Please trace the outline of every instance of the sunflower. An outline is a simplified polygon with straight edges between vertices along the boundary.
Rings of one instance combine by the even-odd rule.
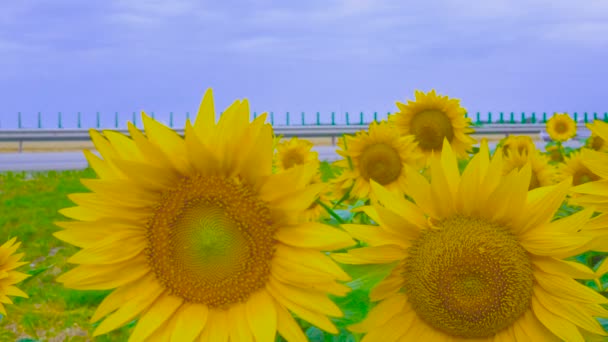
[[[405,181],[405,165],[410,165],[419,168],[422,156],[416,149],[416,144],[413,136],[400,136],[396,128],[390,122],[372,122],[369,127],[369,131],[360,131],[354,136],[346,136],[338,142],[339,148],[336,152],[345,158],[334,163],[345,170],[333,182],[337,193],[343,192],[352,187],[350,193],[353,198],[366,199],[370,193],[370,182],[373,180],[385,186],[391,191],[402,194],[406,192]]]
[[[15,269],[27,263],[20,260],[24,254],[22,253],[14,254],[22,242],[16,242],[16,238],[12,238],[1,246],[0,247],[0,314],[7,316],[7,313],[3,305],[4,304],[14,304],[8,296],[16,296],[26,298],[28,298],[28,295],[13,285],[14,285],[29,277],[29,275],[15,271]]]
[[[572,118],[566,113],[562,114],[556,114],[547,121],[546,126],[547,131],[551,139],[555,141],[561,142],[566,141],[572,138],[576,135],[576,124]]]
[[[310,150],[314,146],[310,141],[298,139],[297,137],[290,138],[290,140],[279,142],[276,147],[277,152],[275,157],[277,169],[279,171],[286,170],[298,165],[301,165],[309,163],[313,163],[318,167],[319,163],[318,152]]]
[[[534,188],[555,184],[557,177],[557,168],[549,163],[549,158],[543,155],[537,150],[535,148],[526,153],[514,152],[519,150],[507,152],[507,145],[505,145],[503,151],[504,164],[503,171],[503,175],[507,175],[514,169],[520,169],[525,166],[526,163],[530,163],[531,167],[531,177],[529,186],[529,190],[536,189]]]
[[[470,118],[465,118],[466,110],[461,107],[458,99],[451,99],[446,96],[437,95],[434,89],[426,94],[420,91],[415,92],[416,101],[410,101],[406,104],[398,102],[396,104],[400,111],[390,117],[394,122],[402,135],[414,135],[420,149],[427,157],[431,155],[432,151],[441,151],[443,139],[447,139],[459,158],[467,158],[469,151],[476,140],[469,136],[473,131]]]
[[[317,173],[310,184],[320,184],[324,187],[319,194],[318,201],[314,201],[302,214],[302,219],[307,222],[311,222],[316,221],[320,219],[326,218],[330,215],[323,206],[319,204],[319,201],[327,205],[331,206],[330,203],[332,198],[330,194],[331,188],[329,184],[321,181],[320,173]]]
[[[559,163],[564,161],[563,148],[559,145],[555,144],[551,144],[546,146],[545,151],[546,151],[545,155],[549,156],[550,161],[554,163]]]
[[[604,152],[608,152],[608,144],[605,139],[604,139],[598,135],[599,126],[603,127],[607,124],[599,120],[597,120],[592,123],[587,124],[588,129],[591,131],[591,135],[586,141],[585,147],[592,149],[596,151]]]
[[[599,305],[608,303],[608,299],[573,279],[595,279],[594,271],[581,264],[564,259],[588,250],[602,234],[584,227],[594,210],[586,209],[567,218],[551,221],[566,195],[570,185],[568,181],[528,192],[531,171],[528,165],[501,178],[503,153],[496,153],[490,161],[487,144],[482,144],[480,152],[474,156],[460,176],[456,157],[446,139],[440,157],[431,160],[432,179],[430,183],[415,170],[407,168],[407,181],[409,193],[415,203],[393,194],[377,183],[372,183],[372,190],[380,201],[363,209],[380,226],[344,225],[345,229],[368,246],[332,255],[336,261],[349,264],[396,264],[391,273],[370,292],[371,301],[378,302],[365,320],[348,328],[353,331],[367,333],[362,341],[450,341],[475,338],[479,341],[583,341],[581,333],[607,334],[594,317],[608,317],[608,311]]]
[[[534,151],[537,150],[531,137],[527,136],[517,136],[511,135],[504,139],[502,144],[504,157],[507,158],[512,157],[525,158]]]
[[[146,136],[129,123],[130,138],[112,131],[104,131],[104,136],[91,129],[92,139],[103,160],[86,150],[85,155],[100,178],[81,180],[93,193],[69,195],[78,206],[61,210],[62,214],[77,221],[56,223],[65,229],[54,234],[57,238],[82,248],[67,261],[80,265],[56,278],[67,287],[81,290],[116,289],[102,301],[90,321],[95,322],[105,317],[94,332],[95,336],[106,333],[138,318],[130,340],[219,341],[274,341],[277,330],[287,340],[302,341],[306,339],[290,312],[330,333],[337,333],[337,329],[327,316],[342,317],[341,311],[326,294],[343,295],[350,289],[337,282],[350,279],[323,251],[349,246],[354,243],[346,232],[318,223],[299,223],[298,217],[318,195],[321,187],[308,185],[316,170],[313,165],[299,166],[278,174],[272,174],[272,127],[264,123],[265,114],[250,123],[248,100],[234,102],[224,113],[216,125],[212,93],[209,89],[204,97],[194,126],[187,120],[184,138],[142,113]]]
[[[572,177],[572,185],[575,186],[589,182],[595,181],[600,179],[601,177],[597,174],[588,168],[583,162],[583,158],[580,151],[575,151],[565,158],[564,163],[559,164],[558,169],[558,180],[564,179],[568,177]]]

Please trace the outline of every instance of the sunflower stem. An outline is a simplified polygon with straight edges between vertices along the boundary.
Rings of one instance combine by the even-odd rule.
[[[337,223],[343,224],[345,223],[339,215],[331,208],[322,202],[318,199],[317,198],[316,203],[322,207],[334,218],[339,222]]]

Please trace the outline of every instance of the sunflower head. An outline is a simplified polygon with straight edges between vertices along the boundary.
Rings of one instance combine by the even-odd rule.
[[[534,142],[531,137],[527,136],[508,136],[504,141],[502,145],[503,149],[503,153],[505,158],[526,158],[529,154],[533,153],[536,149]]]
[[[328,332],[337,333],[337,329],[326,316],[342,316],[340,309],[328,298],[327,294],[344,295],[349,289],[335,281],[350,278],[321,251],[348,247],[354,243],[346,233],[320,223],[302,222],[301,216],[319,195],[323,186],[311,183],[317,170],[314,164],[299,165],[276,174],[272,174],[273,134],[271,126],[265,123],[265,113],[249,123],[249,106],[247,100],[234,102],[216,123],[212,93],[209,89],[204,97],[194,126],[187,120],[183,137],[144,114],[145,135],[129,123],[130,137],[111,131],[90,132],[102,159],[85,150],[86,157],[100,178],[82,181],[93,192],[69,195],[78,206],[61,210],[62,214],[76,221],[55,223],[65,229],[54,234],[58,238],[83,248],[68,261],[80,265],[56,279],[67,287],[84,290],[115,289],[100,305],[91,320],[95,322],[105,317],[94,332],[95,336],[111,331],[138,317],[138,321],[130,340],[193,341],[251,340],[274,341],[277,331],[288,340],[301,340],[304,336],[290,312]],[[309,279],[315,279],[317,285],[310,286]]]
[[[557,167],[549,163],[549,158],[535,149],[528,154],[511,153],[507,154],[503,148],[504,162],[503,175],[508,175],[512,170],[517,169],[519,170],[527,164],[525,163],[530,163],[531,169],[531,174],[529,190],[544,186],[553,185],[557,180]]]
[[[421,166],[422,155],[416,148],[413,136],[400,136],[396,128],[389,122],[378,123],[374,122],[369,125],[369,131],[360,131],[354,136],[345,136],[337,145],[341,148],[336,152],[345,158],[334,165],[344,169],[341,175],[334,180],[334,186],[338,189],[346,189],[351,188],[350,193],[354,198],[363,199],[368,198],[370,191],[370,182],[374,181],[388,187],[392,191],[399,193],[405,193],[404,180],[405,165],[410,165],[417,168]]]
[[[394,122],[402,135],[413,135],[421,152],[428,156],[434,151],[441,151],[443,140],[447,139],[458,156],[466,159],[468,150],[477,142],[469,134],[473,132],[470,118],[465,118],[466,110],[460,106],[459,100],[436,94],[434,89],[426,94],[420,91],[415,91],[415,101],[410,101],[406,104],[396,102],[400,111],[389,117]]]
[[[572,177],[572,182],[573,186],[581,185],[588,182],[592,182],[600,179],[601,177],[595,173],[586,166],[583,161],[582,155],[580,151],[575,151],[565,158],[564,162],[559,165],[558,174],[558,179],[564,179],[568,177]]]
[[[587,250],[607,234],[599,232],[586,225],[594,210],[589,208],[564,219],[552,220],[568,191],[571,181],[529,191],[531,169],[529,164],[502,177],[504,153],[499,148],[491,160],[485,142],[460,175],[456,157],[446,139],[440,158],[431,160],[431,178],[430,183],[416,170],[406,167],[408,192],[413,201],[395,195],[379,184],[372,182],[372,190],[379,201],[362,209],[380,226],[344,225],[345,229],[368,246],[332,255],[338,261],[350,264],[395,264],[393,271],[370,292],[371,301],[379,301],[364,321],[350,327],[351,331],[367,333],[368,340],[383,340],[389,330],[393,340],[414,340],[437,341],[479,338],[490,341],[530,340],[535,341],[564,340],[583,340],[583,331],[607,335],[593,317],[608,317],[608,311],[598,305],[608,302],[605,297],[577,282],[573,278],[593,279],[595,273],[583,265],[564,260]]]
[[[585,147],[592,149],[596,151],[604,152],[608,152],[608,142],[603,138],[599,135],[600,131],[608,129],[608,124],[600,120],[596,120],[592,123],[587,124],[587,126],[591,132],[591,136],[586,140]]]
[[[3,305],[4,304],[12,304],[12,301],[7,296],[16,296],[26,298],[29,296],[14,285],[29,277],[29,275],[16,271],[17,268],[27,263],[19,260],[25,255],[22,253],[15,253],[22,242],[16,242],[16,238],[12,238],[0,246],[0,314],[7,316],[7,313]]]
[[[278,171],[286,170],[298,165],[310,163],[317,165],[319,165],[318,152],[310,150],[314,145],[309,141],[292,137],[291,139],[280,142],[276,145],[276,150],[275,161]]]
[[[550,144],[552,145],[547,145],[545,149],[545,155],[547,155],[548,156],[550,161],[554,163],[559,163],[564,161],[564,158],[563,147],[560,146],[556,144]]]
[[[566,141],[572,138],[576,135],[576,124],[572,118],[566,113],[560,114],[555,113],[547,122],[546,125],[547,132],[552,140],[561,142]]]

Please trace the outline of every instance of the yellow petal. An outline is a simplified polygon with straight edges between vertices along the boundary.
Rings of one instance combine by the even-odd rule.
[[[348,234],[336,228],[324,224],[313,222],[293,226],[283,227],[274,234],[276,239],[288,245],[297,247],[312,248],[318,250],[334,250],[349,247],[355,244]]]
[[[316,312],[335,317],[342,317],[343,313],[337,305],[329,299],[325,293],[319,292],[307,291],[282,282],[271,276],[268,282],[269,286],[272,290],[273,295],[277,293],[286,298],[288,298],[294,303],[306,309]]]
[[[534,265],[543,271],[547,273],[559,275],[565,275],[577,279],[594,279],[595,275],[593,271],[585,265],[578,262],[557,259],[550,257],[534,257],[532,260]]]
[[[137,231],[131,230],[124,230],[112,234],[105,237],[96,243],[76,253],[67,260],[69,263],[82,264],[113,264],[126,261],[134,258],[143,251],[147,244],[147,240],[146,236]]]
[[[252,342],[254,341],[251,329],[250,330],[247,314],[246,307],[246,303],[238,303],[232,305],[229,310],[228,316],[229,333],[231,341],[235,341]]]
[[[526,233],[529,229],[540,226],[550,222],[554,214],[562,203],[568,191],[570,184],[570,180],[566,180],[553,186],[540,187],[529,191],[526,205],[523,212],[514,223],[514,227],[519,227],[518,231],[521,233]]]
[[[585,342],[577,327],[568,320],[561,317],[553,313],[540,303],[536,297],[532,297],[532,309],[540,322],[552,332],[563,340],[575,342]]]
[[[298,323],[294,319],[290,313],[277,301],[273,298],[274,303],[277,316],[277,328],[282,337],[288,341],[293,342],[307,342],[308,340],[302,331]]]
[[[86,290],[99,290],[112,289],[126,284],[140,278],[144,275],[149,272],[149,266],[146,258],[142,253],[137,257],[127,261],[106,265],[81,265],[59,276],[56,280],[63,283],[66,287],[75,289]]]
[[[407,252],[404,249],[394,245],[382,245],[384,246],[366,247],[358,248],[350,250],[346,253],[334,253],[330,256],[338,262],[350,264],[382,264],[402,260],[407,256]]]
[[[153,143],[157,145],[160,149],[172,163],[175,168],[183,175],[188,175],[191,173],[191,169],[187,159],[187,152],[185,144],[182,138],[174,131],[151,118],[142,111],[142,117],[147,137]]]
[[[171,336],[171,341],[192,341],[198,336],[205,326],[207,321],[208,309],[206,305],[197,303],[185,303],[174,313],[176,324]]]
[[[227,342],[229,338],[228,325],[228,312],[225,310],[219,310],[209,310],[208,318],[208,322],[205,327],[201,334],[199,341],[204,342]]]
[[[275,254],[275,258],[280,259],[284,259],[293,263],[298,264],[304,267],[319,271],[328,274],[328,276],[341,281],[350,281],[351,279],[333,260],[321,252],[308,249],[304,249],[292,247],[281,244],[277,244]]]
[[[561,342],[561,340],[556,336],[541,323],[534,314],[534,312],[530,309],[525,312],[513,325],[513,330],[517,341],[524,341],[528,340],[533,341]]]
[[[393,193],[388,191],[382,186],[372,180],[371,183],[371,187],[375,195],[385,208],[399,215],[415,225],[422,226],[426,226],[426,219],[423,212],[418,207],[401,196],[398,196]]]
[[[539,271],[534,273],[535,279],[540,286],[557,297],[562,299],[584,303],[595,304],[608,304],[608,300],[600,294],[589,288],[581,284],[569,277],[554,275]]]
[[[115,329],[125,324],[133,319],[142,312],[146,310],[165,290],[156,282],[152,282],[147,285],[149,286],[142,287],[137,296],[125,303],[123,303],[117,311],[107,317],[96,329],[93,334],[93,336],[99,336]]]
[[[138,321],[134,329],[129,338],[129,342],[142,341],[154,332],[164,323],[169,320],[176,310],[180,307],[184,300],[182,298],[171,295],[165,292],[154,302]]]
[[[249,326],[254,336],[257,341],[274,341],[277,328],[277,315],[272,298],[268,294],[264,288],[252,294],[246,304],[247,319],[249,323]]]
[[[368,332],[386,323],[391,318],[400,313],[408,312],[410,307],[406,306],[407,298],[404,294],[397,294],[381,302],[370,310],[366,318],[362,322],[349,326],[348,330],[355,332],[362,333]]]
[[[211,88],[208,88],[205,93],[201,102],[197,115],[194,126],[195,131],[197,135],[201,137],[207,141],[212,141],[212,133],[215,126],[216,118],[213,96],[213,92]]]
[[[391,233],[386,231],[380,227],[368,225],[350,224],[345,224],[341,226],[353,237],[358,240],[366,242],[369,246],[378,246],[383,245],[396,244],[403,248],[409,247],[409,241],[400,236]]]

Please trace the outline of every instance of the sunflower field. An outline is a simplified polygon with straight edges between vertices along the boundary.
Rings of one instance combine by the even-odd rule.
[[[217,120],[212,91],[206,91],[194,123],[187,120],[183,137],[143,113],[144,132],[129,123],[129,135],[91,130],[91,138],[101,157],[84,150],[90,168],[80,171],[0,174],[0,341],[364,341],[608,341],[608,260],[608,123],[597,120],[587,126],[593,133],[581,149],[566,148],[563,143],[576,137],[576,123],[566,114],[556,114],[545,124],[552,141],[540,150],[529,136],[509,136],[490,149],[487,141],[473,139],[474,127],[457,99],[419,91],[386,120],[371,123],[367,130],[339,138],[337,152],[342,158],[334,163],[320,162],[312,144],[304,139],[276,137],[264,113],[251,121],[248,100],[236,100]]]

